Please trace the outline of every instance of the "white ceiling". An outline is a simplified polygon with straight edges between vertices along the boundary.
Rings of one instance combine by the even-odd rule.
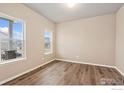
[[[59,23],[64,21],[68,21],[70,20],[82,18],[91,17],[99,15],[107,14],[111,13],[115,13],[122,5],[123,4],[115,3],[100,3],[102,4],[98,3],[80,3],[76,4],[73,8],[70,8],[66,5],[68,4],[62,3],[27,3],[29,4],[24,4],[27,6],[40,14],[57,23]]]

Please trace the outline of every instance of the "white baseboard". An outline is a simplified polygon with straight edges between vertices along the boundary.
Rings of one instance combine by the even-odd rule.
[[[98,66],[107,67],[111,68],[115,68],[115,66],[106,65],[98,64],[91,63],[87,62],[82,62],[69,60],[59,59],[55,59],[58,60],[67,62],[76,63],[85,64]]]
[[[124,73],[118,68],[115,66],[115,68],[124,78]]]
[[[14,79],[23,75],[36,69],[49,63],[53,62],[55,59],[51,60],[40,65],[36,67],[23,72],[15,76],[9,78],[2,81],[0,81],[0,85],[4,84],[5,83]]]

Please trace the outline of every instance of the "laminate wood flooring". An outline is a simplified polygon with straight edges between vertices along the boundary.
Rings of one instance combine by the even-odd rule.
[[[112,68],[103,67],[99,66],[90,65],[75,63],[73,63],[58,61],[57,60],[55,61],[37,69],[19,77],[4,84],[2,85],[124,85],[124,78],[116,69]]]

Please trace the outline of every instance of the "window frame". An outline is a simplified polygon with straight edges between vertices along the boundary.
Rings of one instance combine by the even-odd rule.
[[[45,35],[45,32],[50,32],[51,33],[51,39],[50,42],[51,42],[51,48],[50,48],[50,51],[48,52],[45,51],[46,49],[45,49],[45,38],[44,38],[44,53],[45,55],[48,55],[53,53],[53,31],[49,30],[49,29],[45,29],[44,34]],[[45,36],[44,37],[45,37]]]
[[[0,64],[4,64],[8,63],[15,62],[22,60],[26,60],[27,59],[26,52],[26,22],[24,20],[17,18],[16,18],[12,16],[10,16],[4,13],[0,12],[0,17],[4,19],[5,18],[7,20],[12,20],[22,22],[22,32],[23,38],[22,42],[23,40],[22,46],[23,54],[22,52],[22,57],[18,58],[10,59],[3,62],[1,60],[1,39],[0,42]]]

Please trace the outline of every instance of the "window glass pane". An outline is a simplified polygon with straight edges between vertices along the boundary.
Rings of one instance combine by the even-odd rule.
[[[17,21],[15,21],[14,23],[13,21],[12,32],[12,50],[16,50],[16,57],[22,57],[23,51],[23,28],[22,30],[23,27],[21,22]]]
[[[8,39],[8,31],[9,25],[9,21],[4,19],[0,18],[0,39]]]
[[[52,33],[48,31],[45,31],[44,40],[45,38],[45,53],[53,51],[52,50]]]
[[[23,35],[22,37],[23,33],[22,28],[22,23],[17,21],[16,20],[13,24],[13,39],[22,40],[23,39]]]
[[[0,18],[0,40],[1,42],[0,43],[1,47],[0,45],[1,50],[0,48],[1,52],[1,60],[3,60],[5,58],[4,53],[5,55],[5,51],[7,51],[9,47],[9,41],[8,43],[9,35],[9,21],[5,19]]]
[[[0,51],[1,57],[2,58],[0,58],[2,62],[12,59],[18,58],[23,56],[23,42],[24,44],[23,39],[23,23],[19,21],[15,21],[6,19],[4,18],[0,18],[0,47],[1,53]]]

